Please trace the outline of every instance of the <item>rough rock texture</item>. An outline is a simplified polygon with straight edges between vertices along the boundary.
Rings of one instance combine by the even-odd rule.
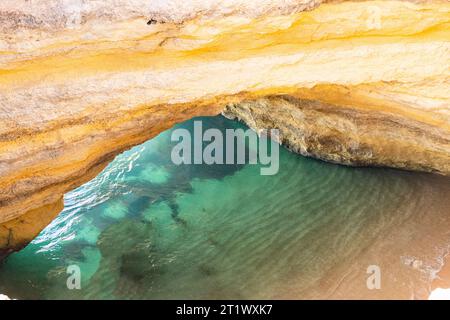
[[[62,198],[55,203],[54,203],[29,211],[22,215],[14,219],[8,221],[0,225],[0,260],[1,260],[10,253],[21,249],[38,235],[60,212],[64,207]]]
[[[449,174],[450,152],[449,140],[450,122],[450,3],[446,1],[334,1],[282,0],[180,1],[119,0],[115,1],[54,0],[48,1],[5,0],[0,2],[0,223],[0,243],[6,243],[3,251],[19,248],[36,234],[42,225],[31,231],[27,222],[36,213],[48,212],[47,219],[52,218],[63,194],[95,176],[121,151],[152,137],[176,123],[195,116],[219,114],[225,105],[234,106],[226,111],[243,118],[251,127],[279,126],[283,131],[286,143],[299,152],[331,161],[353,164],[383,165]]]
[[[356,110],[348,107],[324,103],[314,100],[301,99],[286,95],[287,96],[270,96],[262,99],[245,101],[240,103],[228,105],[222,113],[227,117],[244,121],[247,125],[256,131],[263,129],[274,128],[279,129],[279,141],[293,151],[303,155],[317,158],[334,163],[358,166],[384,166],[421,171],[440,172],[450,172],[449,150],[450,142],[450,135],[448,131],[411,119],[383,111]]]

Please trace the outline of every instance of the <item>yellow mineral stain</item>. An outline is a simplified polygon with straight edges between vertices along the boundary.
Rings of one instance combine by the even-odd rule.
[[[109,42],[105,40],[98,42],[75,41],[55,44],[44,49],[44,56],[39,56],[39,52],[30,52],[37,57],[12,63],[0,70],[0,84],[3,86],[44,79],[46,82],[91,75],[100,72],[119,72],[143,70],[173,69],[194,64],[208,68],[208,62],[244,59],[251,57],[263,57],[301,53],[309,53],[325,49],[341,50],[355,48],[367,45],[372,46],[390,44],[408,44],[437,41],[449,41],[450,4],[414,4],[396,1],[371,1],[367,2],[351,2],[336,4],[325,4],[315,10],[285,17],[273,23],[273,17],[265,17],[252,20],[243,25],[226,19],[214,20],[214,32],[208,32],[212,26],[197,20],[191,21],[185,26],[176,28],[172,25],[167,25],[164,30],[131,40],[127,38],[119,38]],[[374,15],[380,21],[371,22],[370,15]],[[107,43],[106,49],[101,48]],[[65,49],[70,48],[68,53]]]

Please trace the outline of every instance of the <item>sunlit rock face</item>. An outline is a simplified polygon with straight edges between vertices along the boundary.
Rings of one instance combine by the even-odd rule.
[[[224,108],[228,116],[240,118],[256,129],[263,126],[280,127],[284,142],[295,151],[326,160],[351,165],[375,165],[450,174],[450,41],[450,5],[448,1],[293,1],[214,0],[180,1],[119,0],[110,5],[100,1],[27,1],[7,0],[0,3],[0,221],[0,242],[9,247],[8,237],[30,239],[44,226],[31,223],[37,229],[25,231],[14,223],[16,233],[10,233],[12,221],[46,206],[57,208],[63,194],[94,177],[120,152],[152,137],[176,123],[195,116],[219,114]]]

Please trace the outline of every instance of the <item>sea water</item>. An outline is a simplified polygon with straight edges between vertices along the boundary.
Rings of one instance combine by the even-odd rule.
[[[260,165],[175,165],[171,160],[171,151],[175,143],[171,141],[171,131],[177,128],[193,129],[193,120],[189,120],[120,155],[96,178],[65,195],[65,209],[31,244],[20,252],[12,254],[0,267],[0,292],[17,299],[166,299],[264,299],[269,298],[300,299],[327,298],[426,298],[450,248],[450,179],[441,176],[378,168],[353,168],[331,164],[300,156],[280,147],[279,172],[272,176],[260,176]],[[203,121],[204,128],[247,128],[242,124],[219,116],[194,119]],[[81,277],[81,289],[67,287],[68,266],[78,266]],[[380,288],[370,288],[367,282],[374,265],[380,272]]]

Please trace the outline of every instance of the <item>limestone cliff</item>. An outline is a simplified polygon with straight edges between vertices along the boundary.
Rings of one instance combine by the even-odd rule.
[[[268,1],[238,0],[166,1],[120,0],[113,3],[78,0],[25,1],[7,0],[0,3],[0,242],[4,253],[21,247],[36,235],[61,209],[63,194],[95,176],[120,152],[152,137],[176,123],[195,116],[219,114],[225,107],[225,115],[241,118],[254,128],[277,127],[281,129],[283,142],[295,151],[330,161],[354,165],[377,165],[450,174],[450,3],[446,1],[324,1],[308,0]]]

